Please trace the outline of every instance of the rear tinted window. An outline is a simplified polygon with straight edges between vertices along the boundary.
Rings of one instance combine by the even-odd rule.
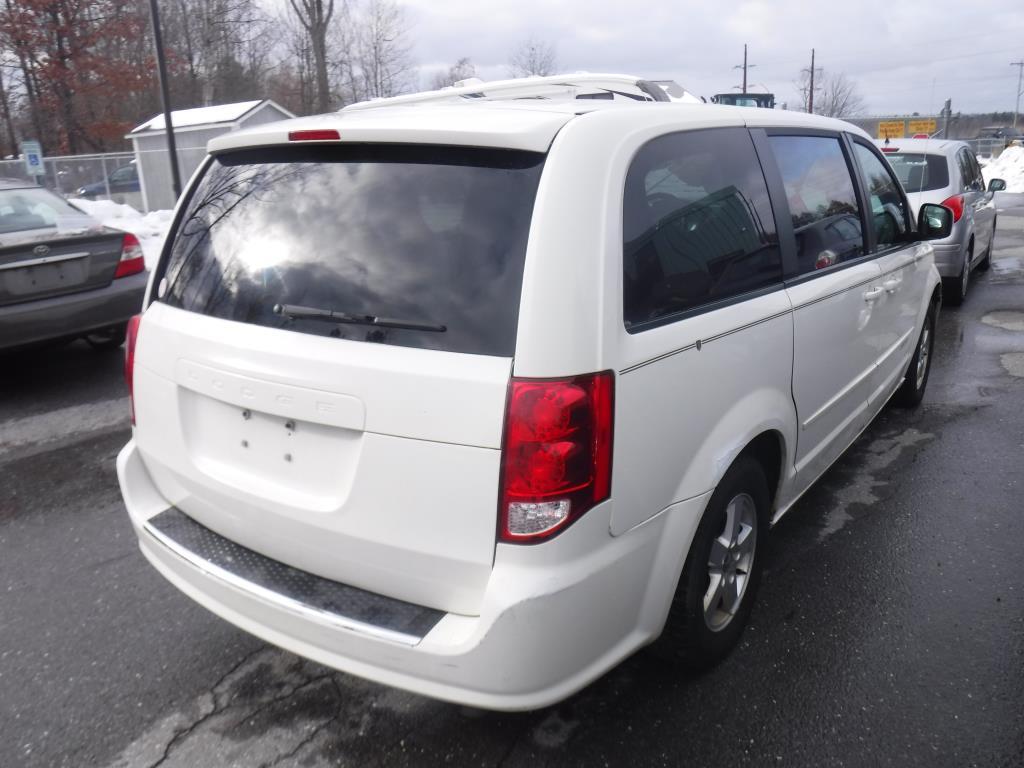
[[[0,191],[0,235],[10,233],[53,227],[87,228],[98,226],[96,222],[83,213],[49,191],[39,188],[21,188]]]
[[[942,189],[949,185],[949,180],[947,158],[943,155],[938,155],[914,153],[888,153],[886,157],[904,188],[909,193]]]
[[[188,201],[165,268],[162,301],[179,308],[229,320],[355,340],[469,353],[508,356],[513,355],[527,236],[543,155],[518,151],[428,146],[349,145],[266,148],[236,152],[215,158]],[[385,318],[418,325],[445,326],[444,332],[390,328],[284,317],[273,310],[278,304]]]
[[[695,308],[776,285],[782,278],[781,256],[766,184],[749,133],[740,127],[673,133],[652,140],[639,149],[625,180],[623,212],[624,321],[631,332],[642,329],[644,323],[663,322]]]

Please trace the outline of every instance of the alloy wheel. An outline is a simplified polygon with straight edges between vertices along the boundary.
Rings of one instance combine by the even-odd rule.
[[[757,512],[753,498],[748,493],[740,493],[731,499],[726,508],[726,518],[722,531],[712,542],[707,565],[708,585],[703,598],[703,609],[705,622],[708,628],[714,632],[721,631],[732,621],[741,604],[750,580],[756,548]]]
[[[931,323],[926,321],[921,335],[917,357],[917,364],[915,381],[917,390],[922,389],[927,374],[930,361],[930,343]]]

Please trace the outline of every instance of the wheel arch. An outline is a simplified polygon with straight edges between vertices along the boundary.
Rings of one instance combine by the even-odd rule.
[[[784,465],[787,455],[785,437],[779,430],[771,429],[762,432],[749,441],[736,457],[751,456],[762,466],[768,484],[769,500],[769,509],[762,512],[767,515],[766,524],[770,521],[778,499],[782,479],[784,475]]]

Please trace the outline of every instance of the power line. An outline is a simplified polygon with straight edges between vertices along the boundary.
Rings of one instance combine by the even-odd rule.
[[[1016,97],[1013,124],[1013,130],[1016,131],[1018,119],[1018,114],[1020,110],[1020,100],[1022,93],[1022,78],[1024,78],[1024,60],[1013,62],[1009,65],[1018,67],[1018,80]]]

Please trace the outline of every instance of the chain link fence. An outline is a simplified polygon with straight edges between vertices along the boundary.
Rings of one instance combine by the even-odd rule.
[[[67,198],[80,197],[96,200],[108,200],[129,205],[142,212],[173,207],[175,197],[172,188],[170,166],[167,149],[147,151],[45,157],[43,163],[45,174],[36,178],[29,174],[23,159],[0,160],[0,178],[37,183]],[[206,155],[205,147],[179,149],[177,155],[182,184],[186,183]]]

